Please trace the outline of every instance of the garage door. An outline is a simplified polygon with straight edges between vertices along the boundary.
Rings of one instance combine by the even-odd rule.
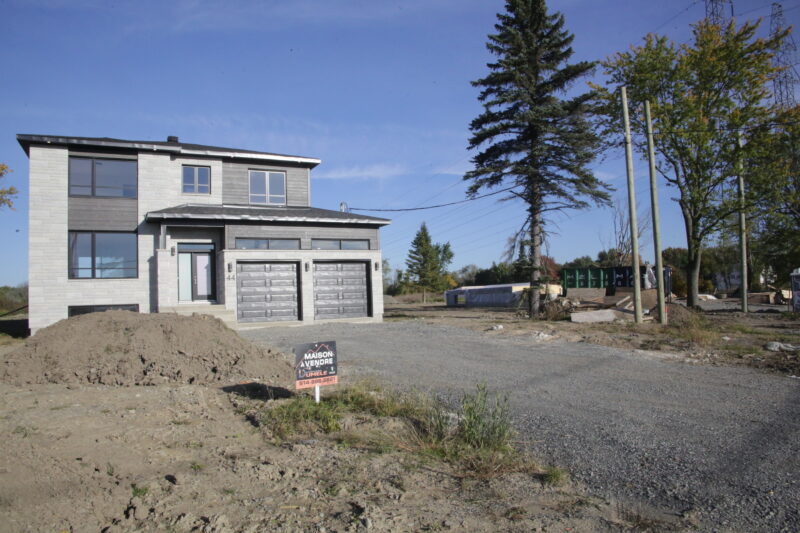
[[[293,263],[237,263],[237,317],[239,322],[258,322],[292,320],[299,320],[298,305],[298,278],[297,265]]]
[[[368,317],[367,264],[362,262],[342,262],[340,263],[314,263],[314,291],[315,319]]]

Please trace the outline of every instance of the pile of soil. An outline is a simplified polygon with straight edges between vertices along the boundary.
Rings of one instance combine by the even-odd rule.
[[[686,327],[699,324],[697,323],[701,320],[702,314],[697,312],[682,305],[672,303],[674,304],[667,304],[667,312],[668,322],[671,326],[680,327]],[[653,316],[657,317],[657,309],[653,315]]]
[[[86,383],[116,385],[154,385],[166,383],[207,384],[257,380],[277,384],[289,383],[292,373],[289,356],[270,349],[264,349],[245,340],[218,319],[207,315],[143,314],[125,311],[107,311],[77,316],[56,323],[39,331],[19,348],[7,354],[3,362],[1,381],[18,385],[36,383]]]

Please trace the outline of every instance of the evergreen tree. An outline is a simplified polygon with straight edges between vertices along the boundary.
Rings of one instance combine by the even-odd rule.
[[[424,290],[437,291],[443,289],[445,284],[445,270],[454,257],[449,243],[439,244],[434,244],[428,231],[426,224],[423,222],[411,245],[406,262],[407,268],[407,274],[412,282]]]
[[[506,0],[506,13],[497,14],[496,33],[489,35],[487,47],[499,60],[487,65],[491,73],[472,84],[482,89],[479,98],[485,109],[471,124],[470,149],[483,148],[473,159],[474,168],[464,178],[473,182],[469,189],[471,196],[483,188],[510,187],[510,197],[524,200],[527,207],[527,220],[519,236],[529,233],[531,270],[530,280],[533,287],[538,287],[542,274],[542,251],[545,212],[588,207],[588,200],[598,204],[608,203],[607,185],[597,179],[588,167],[595,157],[600,143],[587,118],[592,92],[561,98],[575,82],[586,75],[595,65],[590,62],[567,63],[574,52],[570,46],[574,36],[564,29],[564,16],[559,13],[548,14],[544,0]],[[531,317],[538,314],[538,307],[531,302]]]

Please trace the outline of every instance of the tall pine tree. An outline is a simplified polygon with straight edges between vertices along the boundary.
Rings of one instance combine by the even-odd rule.
[[[407,272],[412,282],[417,285],[423,290],[437,291],[443,288],[446,267],[452,261],[453,255],[449,243],[439,244],[433,243],[425,223],[423,222],[413,241],[406,260]]]
[[[589,62],[567,63],[573,53],[571,46],[573,36],[564,29],[564,17],[561,13],[548,14],[544,0],[506,0],[506,13],[497,14],[496,33],[488,36],[487,48],[499,59],[487,65],[491,73],[472,84],[482,89],[479,98],[485,109],[470,125],[472,135],[468,148],[481,150],[472,160],[474,167],[463,179],[474,181],[467,192],[474,196],[483,188],[511,187],[510,196],[520,198],[527,204],[527,220],[518,235],[529,235],[530,239],[517,240],[517,245],[530,247],[531,273],[530,280],[535,294],[542,275],[542,247],[546,212],[586,208],[591,201],[599,205],[608,203],[607,185],[596,178],[588,167],[595,157],[600,143],[587,118],[591,92],[567,98],[566,93],[576,81],[585,76],[595,65]],[[531,298],[531,317],[539,313]]]

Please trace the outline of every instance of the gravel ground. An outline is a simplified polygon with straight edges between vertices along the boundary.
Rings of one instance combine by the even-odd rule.
[[[566,467],[574,479],[586,485],[591,493],[630,504],[660,507],[682,515],[694,514],[708,531],[800,531],[800,380],[744,368],[691,365],[666,354],[616,349],[580,343],[544,342],[452,327],[433,326],[414,321],[377,324],[343,324],[263,329],[241,332],[244,337],[289,351],[295,344],[336,339],[343,374],[376,374],[403,385],[427,389],[452,397],[484,380],[491,390],[507,392],[520,434],[541,461]]]

